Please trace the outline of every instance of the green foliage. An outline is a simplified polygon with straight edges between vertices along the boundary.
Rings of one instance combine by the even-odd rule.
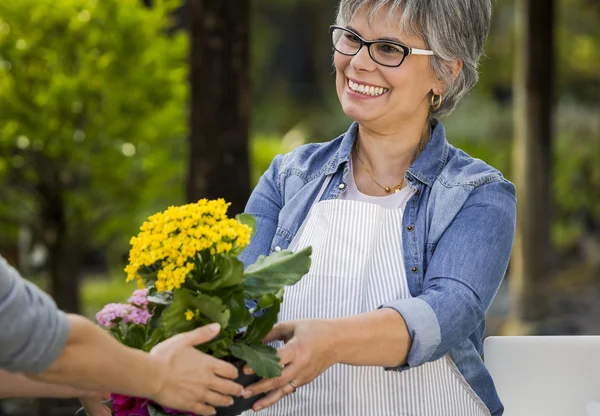
[[[275,354],[275,349],[267,345],[263,345],[257,344],[253,345],[235,344],[230,347],[231,352],[234,356],[247,362],[250,367],[253,368],[256,374],[264,378],[269,378],[281,376],[281,366],[278,358]]]
[[[46,232],[42,217],[49,207],[63,210],[69,239],[87,247],[101,247],[117,240],[122,251],[127,243],[126,236],[134,234],[133,226],[149,212],[181,198],[184,164],[171,161],[182,160],[186,135],[187,59],[188,40],[184,33],[168,34],[171,24],[170,14],[181,2],[174,0],[159,0],[150,10],[137,0],[12,0],[0,2],[0,183],[5,203],[0,206],[0,217],[29,225],[44,237]]]
[[[308,247],[296,253],[287,250],[275,253],[269,256],[260,256],[255,264],[249,266],[245,272],[245,283],[244,287],[246,296],[251,299],[256,299],[262,296],[276,293],[285,286],[294,284],[303,276],[298,274],[298,270],[308,270],[310,266],[310,256],[312,253],[312,248]]]
[[[147,328],[147,337],[142,341],[137,338],[138,333],[132,334],[136,347],[148,350],[162,340],[213,322],[220,323],[221,333],[213,340],[196,348],[219,358],[231,359],[235,357],[246,361],[260,377],[276,377],[282,372],[275,349],[262,344],[263,340],[272,329],[277,319],[283,297],[283,289],[298,282],[309,270],[312,249],[309,247],[296,253],[288,250],[277,252],[267,257],[262,256],[244,272],[240,262],[235,257],[217,254],[216,259],[203,254],[197,256],[200,262],[209,264],[200,264],[190,275],[183,286],[171,292],[156,293],[155,289],[151,287],[148,298],[154,315]],[[261,309],[266,309],[261,316],[256,317],[246,307],[245,298],[260,300],[258,304]],[[244,218],[245,222],[253,222],[248,218]],[[215,264],[219,266],[209,267]]]

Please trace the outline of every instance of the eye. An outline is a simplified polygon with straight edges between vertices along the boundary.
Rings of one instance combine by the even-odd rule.
[[[382,53],[391,55],[396,54],[404,54],[404,49],[399,46],[392,44],[386,43],[382,43],[377,46],[378,50]]]
[[[347,32],[344,35],[345,39],[350,43],[360,43],[360,39],[355,35],[351,33]]]

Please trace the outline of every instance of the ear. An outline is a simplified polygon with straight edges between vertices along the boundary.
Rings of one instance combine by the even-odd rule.
[[[458,60],[446,62],[446,67],[450,74],[453,82],[458,77],[463,68],[463,61],[459,59]],[[439,95],[443,93],[447,88],[446,81],[445,83],[443,79],[439,79],[432,90],[435,95]]]

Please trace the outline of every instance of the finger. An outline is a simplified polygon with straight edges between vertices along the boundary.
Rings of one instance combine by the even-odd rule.
[[[253,374],[256,372],[250,366],[246,364],[243,368],[243,373],[249,375]]]
[[[278,349],[277,354],[280,359],[279,363],[283,366],[290,364],[296,357],[296,343],[292,342]]]
[[[286,342],[293,336],[295,325],[290,322],[278,323],[265,338],[262,343],[269,343],[274,341],[279,340]]]
[[[293,363],[284,369],[281,376],[279,377],[268,379],[264,379],[245,388],[245,393],[244,391],[243,397],[248,398],[259,394],[268,392],[276,390],[282,388],[292,380],[298,380],[295,367]]]
[[[208,405],[219,407],[227,407],[231,406],[234,402],[234,400],[231,396],[222,394],[209,390],[208,390],[203,394],[202,401]]]
[[[244,388],[239,384],[232,381],[228,380],[218,377],[214,377],[209,381],[208,386],[212,391],[219,393],[237,397],[241,396],[244,392]]]
[[[256,402],[253,406],[253,410],[256,412],[271,406],[276,403],[280,400],[287,395],[283,389],[278,389],[271,392],[265,397]]]
[[[208,356],[207,358],[210,360],[209,367],[215,374],[221,377],[232,379],[236,379],[239,375],[238,369],[231,364],[213,357]]]
[[[213,339],[220,331],[220,325],[217,323],[213,323],[193,330],[188,332],[176,335],[168,340],[171,344],[194,346],[205,343]]]
[[[216,415],[216,412],[217,413],[215,408],[202,403],[199,403],[195,405],[193,409],[189,409],[193,412],[198,415],[207,416]]]

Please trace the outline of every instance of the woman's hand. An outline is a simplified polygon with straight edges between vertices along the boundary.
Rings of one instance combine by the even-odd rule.
[[[162,371],[160,375],[160,387],[154,396],[149,398],[164,406],[171,408],[203,415],[217,414],[215,407],[224,407],[231,406],[234,402],[233,396],[241,396],[243,392],[243,387],[234,381],[238,376],[238,370],[233,365],[198,351],[195,346],[208,342],[218,334],[219,330],[218,324],[212,324],[186,333],[178,334],[158,344],[151,350],[150,355],[155,359]]]
[[[110,410],[107,406],[102,403],[103,400],[110,400],[110,393],[103,394],[91,393],[84,396],[79,397],[79,400],[88,416],[111,416],[112,414]]]
[[[318,320],[302,320],[298,321],[291,321],[278,324],[265,339],[265,344],[279,339],[285,342],[285,346],[279,349],[280,364],[284,367],[281,377],[266,379],[245,388],[245,398],[268,392],[267,396],[256,402],[253,407],[254,412],[271,406],[287,395],[294,392],[294,385],[298,388],[309,383],[337,362],[335,352],[335,340],[334,329],[332,321]],[[243,369],[246,374],[252,374],[252,369],[247,366]]]

